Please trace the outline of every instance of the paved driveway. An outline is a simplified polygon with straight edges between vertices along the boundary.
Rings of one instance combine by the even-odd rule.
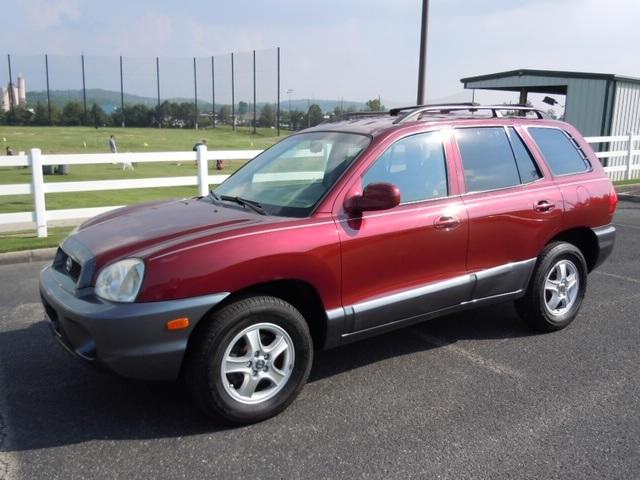
[[[580,316],[569,328],[553,334],[535,335],[522,325],[509,305],[444,318],[318,355],[310,380],[297,401],[280,417],[252,426],[227,430],[201,416],[179,385],[138,383],[122,380],[87,368],[64,352],[51,337],[38,300],[37,279],[40,264],[0,266],[0,479],[107,478],[401,478],[556,478],[563,479],[640,478],[640,204],[622,203],[615,219],[619,234],[614,256],[589,278],[589,291]]]

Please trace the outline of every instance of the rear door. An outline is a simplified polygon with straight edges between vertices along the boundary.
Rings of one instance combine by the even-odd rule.
[[[467,269],[478,277],[473,299],[478,299],[514,293],[524,288],[535,263],[536,258],[545,243],[558,231],[563,214],[561,193],[546,170],[539,166],[515,126],[488,126],[455,129],[455,136],[459,154],[462,177],[466,192],[462,197],[469,216],[469,243],[467,259]]]
[[[457,192],[457,183],[451,184],[446,152],[450,152],[450,141],[435,131],[407,136],[390,145],[366,170],[356,175],[349,191],[361,191],[368,184],[379,182],[393,183],[399,187],[401,194],[401,204],[391,210],[349,215],[338,205],[338,227],[341,241],[343,273],[343,304],[351,321],[346,328],[347,333],[372,329],[454,305],[468,298],[472,287],[465,271],[465,255],[467,247],[467,218],[464,206]]]

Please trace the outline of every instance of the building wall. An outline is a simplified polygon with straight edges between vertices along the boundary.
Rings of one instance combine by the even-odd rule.
[[[594,136],[607,135],[606,128],[606,122],[603,121],[606,117],[605,101],[607,88],[607,80],[599,79],[591,79],[569,78],[567,81],[567,94],[565,102],[565,121],[573,125],[585,136]]]
[[[627,135],[630,131],[637,135],[640,134],[640,84],[617,80],[610,135]],[[613,166],[626,164],[626,156],[610,158],[609,165]],[[615,151],[620,150],[627,150],[628,144],[624,142],[611,143],[611,149]],[[624,180],[625,172],[615,172],[614,180]],[[635,164],[640,160],[635,156],[633,160]],[[634,149],[640,149],[637,140]]]
[[[640,84],[626,82],[618,80],[616,83],[616,90],[612,122],[611,135],[626,135],[629,131],[640,135]]]

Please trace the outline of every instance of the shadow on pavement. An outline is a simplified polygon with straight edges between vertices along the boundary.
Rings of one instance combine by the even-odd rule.
[[[223,431],[229,428],[203,416],[191,400],[181,383],[152,383],[126,380],[97,370],[80,362],[62,350],[52,337],[46,322],[39,322],[26,329],[0,333],[0,359],[6,385],[0,385],[6,398],[13,430],[11,450],[28,450],[76,444],[93,440],[137,440],[180,437]],[[309,382],[316,382],[347,371],[393,358],[438,347],[415,333],[419,332],[438,339],[441,346],[465,339],[491,339],[514,338],[533,334],[521,323],[510,305],[500,305],[433,320],[408,328],[331,350],[317,353]]]

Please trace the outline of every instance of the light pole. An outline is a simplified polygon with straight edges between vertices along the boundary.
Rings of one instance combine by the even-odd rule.
[[[292,126],[293,124],[291,114],[291,96],[294,91],[294,89],[287,89],[286,93],[288,94],[288,101],[289,103],[288,107],[289,119],[290,130],[293,130]]]
[[[420,43],[419,66],[418,79],[417,102],[418,105],[423,105],[426,101],[426,77],[427,55],[428,20],[429,0],[423,0],[422,5],[421,30]]]

